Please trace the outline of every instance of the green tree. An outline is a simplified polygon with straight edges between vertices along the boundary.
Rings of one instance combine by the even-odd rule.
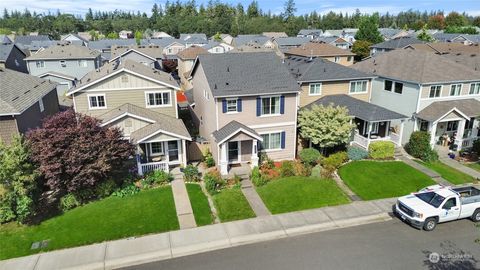
[[[284,20],[287,20],[295,15],[294,13],[297,11],[297,7],[296,9],[294,0],[287,0],[284,5],[284,11],[282,14]]]
[[[438,15],[430,16],[428,19],[427,26],[428,24],[429,29],[439,29],[441,30],[445,28],[445,18],[443,14],[436,14]]]
[[[141,40],[143,37],[143,33],[140,31],[136,31],[134,35],[137,45],[140,45]]]
[[[351,118],[348,113],[348,109],[344,107],[330,105],[327,106],[319,105],[313,105],[311,108],[300,111],[298,120],[299,124],[300,134],[303,138],[308,139],[314,144],[318,145],[325,148],[332,147],[348,143],[350,139],[351,133],[353,126],[350,122]]]
[[[106,37],[108,39],[117,39],[119,38],[119,34],[116,32],[110,32],[112,33],[108,33]]]
[[[480,16],[476,16],[473,21],[473,23],[472,21],[473,26],[480,27]]]
[[[452,27],[459,27],[464,26],[468,23],[467,22],[466,18],[462,15],[456,12],[451,12],[446,16],[445,21],[446,25]]]
[[[355,37],[356,40],[360,40],[367,41],[371,42],[373,44],[378,43],[383,41],[383,39],[379,31],[378,30],[378,16],[376,15],[372,15],[370,16],[366,16],[362,18],[360,22],[359,29],[356,34]]]
[[[432,42],[433,41],[433,37],[427,33],[427,25],[424,25],[421,32],[417,35],[417,38],[420,40],[428,42]]]
[[[352,52],[356,54],[355,60],[359,61],[370,55],[370,46],[372,46],[372,43],[368,41],[362,40],[356,40],[353,45],[352,48]]]
[[[260,11],[258,6],[258,2],[255,0],[253,0],[250,4],[247,9],[247,15],[249,18],[256,17],[260,16]]]

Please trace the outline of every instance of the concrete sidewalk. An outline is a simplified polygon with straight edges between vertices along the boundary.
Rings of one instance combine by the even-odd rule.
[[[167,259],[240,245],[314,232],[390,220],[390,213],[396,198],[371,201],[359,201],[345,205],[266,216],[243,220],[151,235],[106,242],[92,245],[49,252],[8,260],[0,261],[0,269],[44,270],[67,269],[110,269]]]
[[[241,190],[246,199],[257,217],[266,216],[271,214],[270,212],[256,191],[250,179],[245,179],[241,181]]]
[[[177,216],[178,218],[180,229],[185,229],[197,227],[192,208],[189,198],[185,183],[184,183],[183,179],[175,179],[171,184]]]
[[[451,158],[442,156],[442,157],[439,158],[440,162],[444,163],[446,165],[456,169],[468,175],[469,175],[478,180],[480,180],[480,172],[464,165],[456,160],[452,159]]]

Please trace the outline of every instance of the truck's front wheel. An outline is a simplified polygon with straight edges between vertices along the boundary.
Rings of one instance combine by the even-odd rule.
[[[437,224],[437,222],[436,218],[427,218],[425,221],[423,228],[426,231],[430,231],[434,230]]]
[[[478,209],[473,213],[472,218],[472,220],[475,222],[480,222],[480,209]]]

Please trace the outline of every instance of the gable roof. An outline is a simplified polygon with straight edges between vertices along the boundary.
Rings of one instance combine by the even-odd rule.
[[[208,54],[209,52],[205,49],[203,47],[197,46],[194,45],[181,51],[178,53],[177,54],[178,58],[184,60],[192,60],[196,59],[197,56],[201,54]]]
[[[111,46],[118,45],[116,46],[121,46],[136,45],[136,40],[134,39],[100,39],[102,40],[91,41],[87,44],[89,48],[99,50],[111,48]]]
[[[19,52],[20,52],[24,55],[26,55],[17,45],[13,44],[0,44],[0,61],[6,61],[10,55],[15,46]]]
[[[14,42],[7,36],[7,35],[1,34],[0,37],[0,44],[10,44]]]
[[[396,119],[404,119],[409,118],[406,116],[377,105],[364,101],[360,100],[344,94],[338,95],[331,95],[325,96],[305,106],[303,109],[310,109],[314,105],[320,105],[327,106],[331,104],[338,106],[345,107],[349,110],[349,115],[362,119],[366,121],[384,121]]]
[[[446,114],[454,110],[458,111],[463,114],[470,118],[480,116],[480,101],[473,99],[468,99],[445,101],[437,101],[432,103],[428,106],[421,110],[417,115],[418,118],[429,121],[437,121]]]
[[[292,48],[285,53],[285,54],[301,56],[308,57],[318,57],[339,56],[354,56],[355,54],[348,50],[342,49],[332,45],[321,42],[312,41],[304,44],[300,47]]]
[[[37,102],[40,98],[49,93],[56,88],[56,84],[40,78],[8,69],[0,68],[0,115],[7,115],[20,114]]]
[[[256,53],[237,53],[215,54],[205,54],[199,55],[192,69],[192,77],[194,74],[198,65],[202,65],[208,83],[214,97],[254,95],[280,93],[291,93],[300,91],[299,86],[290,74],[285,66],[281,64],[281,60],[272,52],[260,52]]]
[[[425,42],[414,37],[406,36],[405,37],[401,37],[393,39],[388,40],[383,42],[372,45],[371,48],[386,49],[392,49],[403,48],[411,44],[421,44],[425,43]]]
[[[423,84],[470,81],[476,81],[480,80],[480,72],[436,54],[429,52],[425,52],[410,50],[399,49],[375,55],[365,60],[351,66],[351,67],[364,72],[375,75],[407,82]]]
[[[207,40],[207,38],[206,34],[202,33],[183,33],[185,34],[180,34],[179,40],[180,39],[186,41],[190,41],[188,40],[193,39],[197,40],[199,39],[203,40]]]
[[[81,90],[122,72],[126,72],[132,74],[141,76],[147,79],[167,86],[179,90],[178,84],[171,76],[171,75],[163,71],[148,67],[140,63],[127,59],[128,60],[110,62],[102,66],[100,69],[94,70],[88,73],[78,82],[76,86],[72,88],[68,91],[67,95],[70,95]]]
[[[280,47],[285,46],[299,46],[304,44],[310,41],[311,39],[307,37],[283,37],[279,38],[276,38],[275,41]]]
[[[85,42],[83,43],[88,43],[89,41],[83,37],[75,33],[71,33],[66,35],[60,40],[66,40],[66,38],[69,38],[67,37],[72,36],[78,39],[79,40]]]
[[[402,29],[386,28],[378,28],[378,30],[383,37],[389,39],[394,36],[398,34],[403,31]]]
[[[239,132],[243,132],[250,136],[254,137],[255,138],[260,141],[262,141],[263,140],[261,136],[254,130],[250,128],[245,125],[234,120],[233,120],[218,130],[214,131],[212,134],[215,140],[218,144],[222,143],[226,140],[239,133]]]
[[[315,35],[319,36],[319,35],[323,34],[323,30],[321,29],[301,29],[298,34],[299,35],[305,36],[310,35]]]
[[[19,35],[21,36],[16,36],[14,42],[20,44],[24,45],[28,45],[31,44],[32,41],[40,41],[51,40],[49,36],[45,35]]]
[[[279,38],[285,38],[289,36],[284,32],[263,32],[262,35],[267,37],[270,38],[276,39]]]
[[[304,57],[297,57],[293,56],[286,59],[284,64],[298,82],[309,82],[332,81],[360,79],[370,79],[376,77],[371,75],[324,59],[320,58],[309,59]]]
[[[71,44],[60,44],[62,45],[57,45],[45,48],[44,50],[39,51],[36,53],[31,55],[25,59],[26,61],[33,60],[45,60],[68,59],[93,59],[97,58],[100,54],[99,52],[88,48],[84,46],[80,46]]]
[[[184,45],[185,45],[183,40],[172,38],[174,37],[163,37],[165,38],[151,39],[147,39],[146,42],[147,44],[156,45],[160,46],[164,48],[176,42],[177,43]]]
[[[255,43],[260,45],[264,45],[266,42],[270,40],[270,38],[262,35],[239,35],[233,39],[233,44],[235,44],[235,46],[240,46],[244,45],[248,43]]]
[[[163,48],[157,45],[151,45],[143,46],[145,45],[123,46],[117,46],[115,45],[111,47],[111,60],[109,61],[113,61],[119,57],[123,56],[131,52],[135,52],[143,55],[154,60],[162,58],[163,52]]]

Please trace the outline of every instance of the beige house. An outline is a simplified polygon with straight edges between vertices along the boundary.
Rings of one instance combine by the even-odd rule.
[[[248,166],[252,167],[258,165],[258,152],[263,151],[275,161],[295,159],[297,107],[299,87],[279,58],[273,52],[252,53],[203,54],[198,56],[191,73],[193,86],[194,114],[200,137],[207,142],[218,167],[223,175],[228,174],[231,167],[242,166]]]
[[[178,117],[176,92],[180,89],[174,79],[167,73],[153,69],[131,60],[126,60],[121,62],[113,62],[105,65],[100,69],[87,74],[76,87],[69,91],[68,95],[73,97],[75,111],[96,117],[102,121],[103,125],[114,126],[122,130],[125,138],[137,145],[137,159],[138,171],[140,175],[153,170],[163,170],[167,171],[173,166],[186,165],[187,160],[186,141],[192,140],[184,124]]]
[[[190,72],[193,66],[194,62],[198,55],[203,54],[208,54],[209,52],[205,49],[201,47],[194,45],[182,51],[177,54],[178,60],[178,74],[180,78],[182,84],[182,88],[185,90],[191,89],[192,86],[189,80]]]
[[[349,66],[353,64],[355,54],[349,50],[340,48],[332,45],[321,42],[312,41],[302,45],[298,47],[292,48],[285,52],[285,56],[297,56],[309,58],[322,58],[345,66]]]

